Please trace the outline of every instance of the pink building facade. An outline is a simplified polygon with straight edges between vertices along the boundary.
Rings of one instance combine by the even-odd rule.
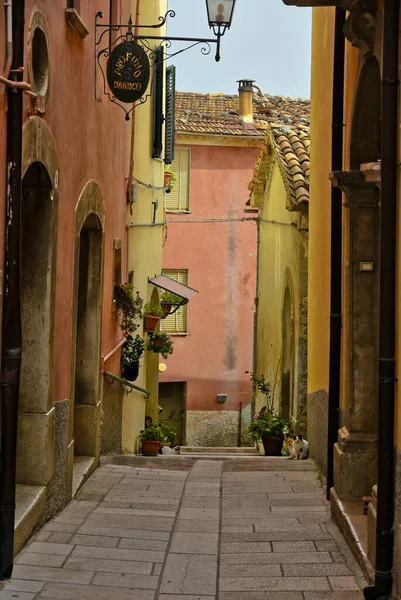
[[[250,419],[252,388],[248,371],[252,371],[253,349],[253,329],[257,252],[257,224],[254,214],[243,211],[249,194],[247,189],[262,140],[261,123],[243,124],[239,112],[238,96],[178,93],[176,107],[176,155],[171,169],[177,174],[177,188],[172,199],[167,199],[167,239],[163,253],[163,268],[167,275],[174,277],[179,273],[185,283],[199,291],[177,323],[163,322],[161,327],[173,334],[174,354],[166,360],[167,369],[160,375],[159,402],[163,409],[162,418],[177,426],[180,443],[192,446],[237,446],[247,442],[242,434]]]

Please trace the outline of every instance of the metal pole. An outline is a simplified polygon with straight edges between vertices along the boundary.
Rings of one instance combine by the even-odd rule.
[[[22,126],[23,90],[11,87],[8,92],[7,155],[7,186],[4,279],[2,347],[1,384],[2,429],[1,450],[0,499],[0,578],[5,579],[11,577],[13,566],[16,472],[16,452],[19,382],[22,340],[20,306],[20,244],[22,184],[21,179],[22,157]],[[16,81],[22,81],[23,71],[18,70],[24,64],[24,30],[25,0],[14,0],[13,11],[13,37],[14,43],[12,67],[10,78]]]

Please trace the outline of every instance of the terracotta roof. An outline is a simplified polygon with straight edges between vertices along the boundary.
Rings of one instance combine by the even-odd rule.
[[[175,124],[177,133],[213,134],[243,136],[263,136],[270,125],[286,125],[290,127],[301,124],[309,126],[309,100],[278,96],[254,94],[254,122],[244,124],[239,121],[239,95],[227,95],[220,93],[198,93],[176,92],[176,105]]]
[[[300,122],[292,127],[285,125],[270,125],[266,133],[264,141],[255,165],[254,176],[248,187],[252,193],[257,190],[260,192],[264,190],[271,163],[272,151],[278,158],[280,168],[289,198],[288,208],[293,210],[309,200],[310,152],[309,128]]]

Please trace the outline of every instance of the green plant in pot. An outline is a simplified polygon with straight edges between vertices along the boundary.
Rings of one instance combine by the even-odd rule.
[[[173,308],[173,307],[177,307],[181,305],[183,298],[173,293],[163,289],[161,296],[161,307],[164,313],[163,318],[167,317]]]
[[[166,422],[160,424],[160,427],[162,430],[164,438],[163,439],[163,445],[167,445],[172,447],[176,444],[177,438],[177,432],[175,428],[173,426]]]
[[[253,420],[248,429],[251,438],[256,441],[262,440],[265,452],[265,456],[281,456],[284,438],[291,433],[291,426],[289,421],[283,418],[274,410],[272,400],[270,389],[270,385],[267,381],[264,375],[258,376],[251,374],[251,379],[255,384],[261,394],[265,395],[267,403],[260,411],[253,416]]]
[[[165,333],[161,333],[157,334],[149,334],[148,337],[147,350],[162,354],[163,358],[167,359],[169,355],[173,354],[173,347],[174,349],[172,338],[169,334]]]
[[[160,444],[164,437],[161,427],[157,424],[150,425],[141,432],[140,437],[142,441],[142,452],[144,456],[157,456]]]
[[[175,189],[177,182],[177,178],[176,173],[172,171],[171,167],[169,165],[165,167],[164,172],[164,186],[168,186],[165,193],[169,193]]]
[[[145,304],[143,312],[144,316],[144,331],[149,332],[154,332],[161,318],[164,317],[164,310],[159,306],[152,302],[150,302]]]
[[[142,318],[142,314],[143,300],[137,291],[135,294],[130,284],[119,284],[114,286],[114,295],[117,311],[117,318],[121,329],[126,337],[133,334],[139,326],[139,322]]]
[[[139,362],[143,355],[145,350],[145,343],[140,335],[132,336],[133,335],[128,335],[124,344],[121,358],[122,376],[129,381],[134,381],[137,379],[139,372]]]

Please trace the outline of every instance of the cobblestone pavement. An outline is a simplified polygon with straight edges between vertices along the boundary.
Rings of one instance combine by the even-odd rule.
[[[2,586],[0,600],[62,599],[67,600],[355,600],[362,599],[363,576],[353,560],[337,528],[332,522],[311,462],[258,458],[224,460],[200,460],[168,457],[153,459],[122,457],[107,461],[89,479],[76,497],[59,516],[46,524],[17,558],[12,580]]]

